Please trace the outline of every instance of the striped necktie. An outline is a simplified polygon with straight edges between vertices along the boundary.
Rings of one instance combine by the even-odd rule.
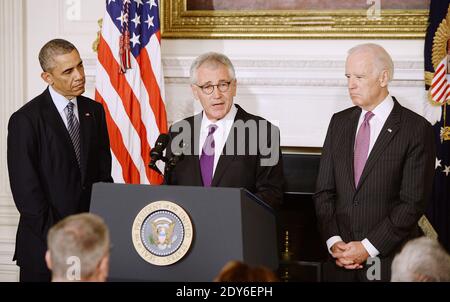
[[[369,120],[375,115],[369,110],[365,115],[364,120],[359,129],[356,139],[354,154],[354,174],[355,186],[357,187],[365,165],[367,160],[370,142],[370,127]]]
[[[79,123],[74,113],[74,103],[70,102],[69,102],[66,108],[67,108],[66,113],[68,125],[68,131],[73,145],[79,166],[80,166],[80,155],[81,151],[80,144],[80,130]]]

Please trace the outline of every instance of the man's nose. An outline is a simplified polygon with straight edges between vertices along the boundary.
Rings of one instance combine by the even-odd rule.
[[[356,86],[355,80],[351,78],[349,78],[348,81],[348,88],[351,89],[355,88]]]
[[[213,97],[216,98],[220,98],[221,96],[221,92],[219,90],[218,86],[214,86]]]
[[[75,68],[74,75],[75,79],[79,80],[83,79],[85,74],[84,73],[84,69],[82,68]]]

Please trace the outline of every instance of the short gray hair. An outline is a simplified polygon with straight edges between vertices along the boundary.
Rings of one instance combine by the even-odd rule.
[[[66,217],[51,228],[48,234],[48,248],[52,265],[52,270],[53,278],[61,278],[65,279],[68,267],[67,260],[71,257],[76,257],[80,260],[81,270],[81,277],[85,279],[93,275],[100,262],[109,252],[110,241],[108,228],[101,217],[90,213],[84,213]]]
[[[60,55],[71,53],[73,50],[77,50],[75,46],[71,42],[61,39],[53,39],[45,44],[41,49],[39,53],[39,59],[40,65],[43,71],[47,72],[52,70],[55,66],[54,57]]]
[[[359,52],[369,52],[375,57],[374,66],[380,74],[384,69],[388,71],[389,82],[393,79],[394,73],[394,64],[392,59],[388,52],[381,46],[377,44],[373,43],[366,43],[355,46],[348,51],[348,57],[353,54]]]
[[[439,241],[426,237],[422,237],[410,241],[404,246],[401,252],[394,259],[392,265],[392,272],[391,281],[396,282],[415,282],[420,281],[443,282],[450,282],[450,257],[438,242]]]
[[[213,65],[222,64],[226,66],[231,80],[235,80],[235,70],[233,65],[230,59],[225,55],[220,53],[214,52],[209,52],[199,56],[195,59],[191,65],[190,70],[190,80],[191,84],[197,84],[197,70],[205,63]]]

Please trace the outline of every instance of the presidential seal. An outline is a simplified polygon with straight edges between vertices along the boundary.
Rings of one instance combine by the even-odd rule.
[[[143,259],[152,264],[162,266],[173,264],[177,262],[188,252],[192,242],[193,236],[193,229],[191,220],[185,210],[173,202],[165,201],[158,201],[151,203],[142,209],[135,218],[132,229],[132,238],[135,249]]]

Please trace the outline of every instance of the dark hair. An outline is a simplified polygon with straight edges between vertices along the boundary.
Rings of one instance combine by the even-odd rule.
[[[66,40],[62,39],[53,39],[45,44],[41,49],[39,53],[39,59],[40,65],[43,71],[49,71],[54,68],[54,57],[60,55],[71,53],[73,50],[77,50],[75,46],[70,42]]]
[[[220,282],[278,282],[279,280],[273,271],[263,266],[253,267],[239,261],[232,260],[228,262],[222,269],[218,276],[213,281]]]

